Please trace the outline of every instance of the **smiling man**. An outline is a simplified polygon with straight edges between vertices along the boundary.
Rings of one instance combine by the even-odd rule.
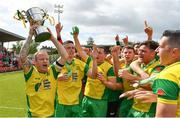
[[[30,44],[32,41],[32,37],[34,34],[34,28],[37,26],[31,26],[30,28],[29,35],[20,52],[20,60],[22,64],[22,68],[23,68],[26,85],[26,94],[28,109],[28,117],[49,117],[54,115],[54,111],[56,90],[56,86],[57,82],[56,80],[58,73],[61,69],[62,65],[63,66],[68,55],[66,51],[62,45],[55,39],[50,30],[51,36],[50,40],[53,42],[56,47],[61,58],[56,61],[55,64],[51,65],[49,63],[49,57],[48,53],[44,50],[39,51],[35,54],[35,58],[33,63],[27,58],[29,50]]]
[[[156,117],[180,117],[180,72],[180,30],[175,30],[171,31],[169,30],[165,30],[163,34],[159,43],[159,47],[155,50],[157,51],[160,58],[160,64],[166,66],[164,70],[160,73],[155,81],[154,80],[153,89],[154,93],[158,95],[156,111]]]
[[[159,64],[159,60],[160,59],[156,58],[156,53],[155,51],[159,44],[154,41],[145,41],[140,44],[140,46],[138,54],[139,57],[137,61],[142,65],[139,67],[143,68],[141,69],[149,75],[147,76],[151,76],[152,77],[157,75],[164,67]],[[156,107],[156,103],[143,103],[142,100],[135,98],[134,101],[133,105],[128,115],[128,117],[154,117],[155,115]],[[145,90],[151,91],[152,89],[150,85],[146,87],[141,86],[134,90],[126,92],[125,94],[127,94],[124,96],[129,96],[131,94],[134,98],[134,96],[137,91],[138,90],[143,91],[147,91]],[[142,80],[142,77],[136,76],[137,77],[131,76],[127,76],[129,74],[124,74],[128,77],[126,77],[124,76],[125,79],[132,80],[138,80],[138,81]],[[123,77],[123,75],[120,76]]]

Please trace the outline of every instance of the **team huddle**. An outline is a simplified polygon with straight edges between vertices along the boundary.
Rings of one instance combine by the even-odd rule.
[[[41,50],[35,53],[33,60],[29,60],[28,57],[29,48],[34,34],[34,29],[38,26],[34,25],[30,26],[29,35],[20,52],[20,59],[24,73],[24,76],[26,84],[26,94],[28,109],[27,113],[29,117],[108,117],[180,117],[180,36],[180,30],[165,30],[160,39],[159,44],[155,41],[152,40],[153,30],[145,21],[145,32],[147,35],[147,41],[142,42],[131,45],[129,45],[127,36],[123,41],[124,45],[120,45],[120,40],[118,35],[115,37],[116,45],[112,47],[108,50],[107,48],[94,45],[90,48],[82,47],[79,41],[79,30],[76,26],[72,33],[74,41],[68,40],[64,42],[62,41],[61,36],[62,25],[60,23],[56,25],[57,39],[52,35],[51,29],[48,29],[51,34],[51,40],[55,46],[60,57],[52,64],[49,63],[49,56],[46,50]]]

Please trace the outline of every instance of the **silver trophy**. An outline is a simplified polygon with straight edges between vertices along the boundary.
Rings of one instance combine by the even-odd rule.
[[[48,16],[47,12],[42,9],[38,7],[34,7],[30,8],[26,11],[21,11],[21,13],[18,9],[17,12],[14,17],[14,18],[18,20],[22,20],[25,27],[25,24],[27,21],[28,20],[30,24],[34,25],[35,24],[39,26],[35,29],[35,41],[38,42],[42,42],[46,40],[50,39],[51,35],[47,29],[48,28],[42,25],[44,25],[44,21],[47,19],[49,19],[51,23],[51,21],[49,15]]]

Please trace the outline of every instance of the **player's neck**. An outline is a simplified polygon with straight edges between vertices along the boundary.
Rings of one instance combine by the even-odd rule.
[[[69,63],[71,63],[73,60],[73,58],[68,58],[67,61]]]

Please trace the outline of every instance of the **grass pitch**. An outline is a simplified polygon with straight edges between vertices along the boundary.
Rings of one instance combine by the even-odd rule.
[[[22,71],[16,71],[18,72],[14,72],[0,73],[0,117],[7,117],[5,116],[12,117],[26,117],[26,108],[27,108],[26,104],[25,87],[25,83],[23,73]]]

